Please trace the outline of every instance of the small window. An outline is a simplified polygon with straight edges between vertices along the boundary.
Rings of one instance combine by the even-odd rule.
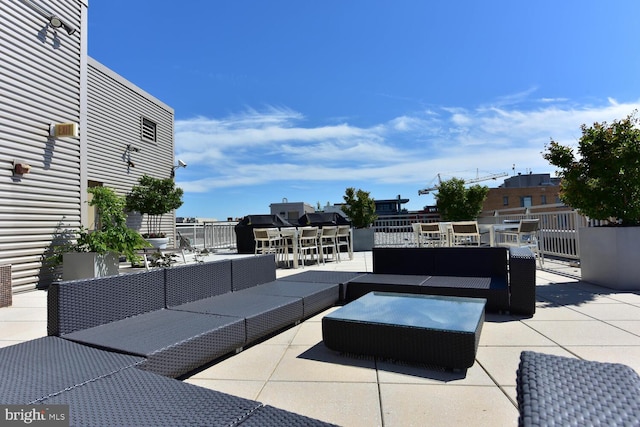
[[[509,204],[509,197],[507,196],[503,196],[503,206],[508,206]]]
[[[530,196],[524,196],[522,197],[521,198],[521,207],[531,207],[532,205],[532,197]]]
[[[541,195],[541,205],[546,205],[547,203],[546,195]]]
[[[143,117],[142,119],[141,134],[141,140],[156,142],[156,132],[157,124],[151,120]]]

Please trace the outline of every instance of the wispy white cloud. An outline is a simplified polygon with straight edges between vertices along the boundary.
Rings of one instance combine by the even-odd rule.
[[[285,107],[266,107],[262,110],[250,109],[221,118],[198,117],[176,121],[176,155],[190,164],[188,173],[181,173],[179,185],[188,192],[205,192],[216,188],[243,187],[269,183],[359,181],[389,184],[409,184],[422,182],[438,173],[451,174],[463,178],[472,177],[478,169],[485,173],[508,172],[513,166],[551,173],[551,168],[541,156],[544,146],[552,138],[567,144],[575,143],[580,136],[580,125],[622,118],[640,107],[640,102],[620,103],[610,99],[600,105],[568,106],[566,100],[548,100],[534,108],[518,108],[517,100],[526,99],[534,90],[504,98],[513,101],[469,109],[447,106],[400,116],[371,127],[361,127],[346,122],[333,125],[315,125],[304,114]]]

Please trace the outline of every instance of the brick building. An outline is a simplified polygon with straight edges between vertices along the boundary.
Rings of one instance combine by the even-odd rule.
[[[506,179],[500,187],[490,189],[487,197],[483,205],[483,209],[482,216],[492,215],[494,211],[501,210],[544,205],[552,205],[561,202],[559,198],[559,186],[560,178],[553,178],[548,174],[531,174],[518,174]]]

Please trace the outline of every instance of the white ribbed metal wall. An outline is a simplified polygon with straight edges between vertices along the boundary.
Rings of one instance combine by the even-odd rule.
[[[170,178],[174,159],[174,110],[90,57],[88,63],[88,121],[87,178],[114,189],[120,194],[127,194],[143,174],[161,178]],[[142,116],[156,123],[157,138],[155,143],[141,139],[141,120]],[[175,213],[164,215],[162,228],[174,241],[175,223]],[[130,214],[129,219],[129,227],[145,230],[145,226],[139,214]],[[140,151],[127,150],[128,146]],[[135,165],[130,167],[129,160]]]
[[[0,0],[0,15],[4,23],[0,26],[0,265],[11,264],[13,290],[31,289],[37,285],[47,286],[54,277],[43,264],[43,258],[51,248],[57,231],[61,229],[76,229],[82,224],[87,225],[86,192],[88,181],[95,181],[115,189],[120,194],[127,193],[143,173],[158,177],[170,177],[174,153],[174,110],[87,56],[87,2],[79,0]],[[79,138],[49,138],[49,124],[69,122],[79,123]],[[157,141],[153,143],[142,141],[140,127],[141,116],[157,122]],[[72,36],[63,29],[52,29],[42,9],[58,16],[66,23],[78,29]],[[14,176],[13,167],[15,161],[31,165],[31,172],[20,177]],[[163,230],[173,236],[175,228],[175,214],[164,218]],[[141,217],[132,215],[130,226],[141,226]],[[139,149],[128,157],[125,148],[130,144]],[[133,168],[128,165],[128,159],[135,163]]]
[[[71,36],[64,29],[53,30],[46,18],[34,8],[29,0],[1,0],[0,7],[2,22],[0,29],[0,264],[12,264],[12,281],[14,288],[32,287],[39,282],[45,283],[51,278],[46,269],[41,268],[43,255],[49,247],[57,225],[62,221],[77,228],[81,220],[81,207],[84,196],[81,174],[81,139],[75,138],[52,139],[48,136],[50,123],[74,122],[80,124],[81,138],[85,138],[81,102],[86,85],[86,69],[83,65],[86,54],[86,23],[87,3],[76,0],[51,0],[37,3],[79,30]],[[14,160],[32,166],[30,173],[16,178],[12,172]]]

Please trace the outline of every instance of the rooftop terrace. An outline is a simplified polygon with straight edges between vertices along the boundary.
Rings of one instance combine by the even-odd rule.
[[[184,381],[261,402],[343,426],[396,426],[449,425],[500,426],[517,425],[518,412],[516,404],[516,371],[521,351],[527,350],[599,361],[623,363],[640,372],[640,292],[618,292],[579,281],[580,269],[546,259],[545,270],[537,270],[537,312],[532,318],[487,313],[475,364],[465,372],[449,372],[424,366],[395,363],[369,358],[346,357],[329,350],[322,344],[321,319],[331,309],[203,370]],[[7,346],[46,335],[46,291],[32,291],[13,295],[13,306],[0,309],[0,346]],[[355,253],[354,260],[304,268],[349,271],[371,271],[371,252]],[[278,277],[299,273],[301,269],[277,269]],[[209,260],[238,255],[211,254]]]

